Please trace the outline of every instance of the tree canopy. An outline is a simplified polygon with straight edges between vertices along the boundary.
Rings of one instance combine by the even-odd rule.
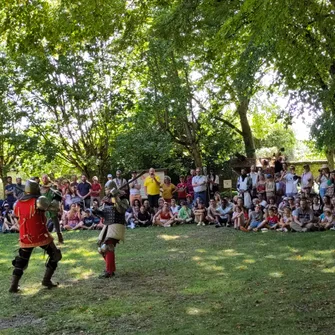
[[[101,178],[112,169],[146,168],[150,165],[178,170],[195,165],[220,166],[237,152],[253,158],[260,147],[285,147],[293,152],[295,141],[290,125],[291,119],[307,111],[316,117],[311,133],[319,149],[325,150],[331,166],[334,161],[333,137],[334,129],[335,85],[334,24],[335,2],[328,0],[308,0],[303,3],[291,0],[281,1],[268,0],[226,1],[215,0],[131,1],[74,1],[34,0],[26,2],[8,0],[0,10],[1,63],[4,70],[1,76],[1,162],[2,178],[15,163],[29,173],[38,172],[40,162],[52,168],[52,161],[65,167],[62,172],[73,169],[91,176],[97,173]],[[286,95],[289,99],[289,105],[285,110],[265,100],[276,95]]]

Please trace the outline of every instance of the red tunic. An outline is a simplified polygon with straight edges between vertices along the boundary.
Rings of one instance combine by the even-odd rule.
[[[35,205],[37,200],[33,197],[32,199],[24,200],[17,201],[14,209],[14,213],[19,219],[20,232],[20,236],[19,243],[21,248],[29,248],[46,245],[53,241],[53,237],[49,233],[47,229],[46,222],[46,218],[45,213],[37,209]]]

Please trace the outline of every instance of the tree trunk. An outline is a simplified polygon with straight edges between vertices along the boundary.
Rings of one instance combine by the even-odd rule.
[[[247,116],[248,107],[249,103],[249,99],[245,98],[240,99],[239,106],[238,104],[237,111],[239,115],[243,135],[243,138],[245,147],[246,155],[249,158],[256,158],[255,149],[254,139],[252,133],[252,132]]]
[[[196,167],[202,167],[202,159],[199,145],[197,143],[193,143],[190,149],[190,152],[194,160],[195,166]]]
[[[335,150],[333,149],[326,148],[326,157],[328,162],[328,166],[330,170],[333,170],[334,168],[334,158]]]

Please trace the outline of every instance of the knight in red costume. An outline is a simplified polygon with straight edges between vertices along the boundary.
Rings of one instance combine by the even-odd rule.
[[[15,293],[19,291],[19,281],[23,274],[23,272],[28,266],[29,260],[33,250],[36,247],[40,247],[45,250],[49,257],[48,261],[46,265],[46,269],[42,284],[48,288],[56,287],[59,284],[54,284],[51,279],[57,267],[58,262],[63,258],[61,252],[53,242],[53,238],[48,231],[46,224],[46,220],[45,211],[49,211],[58,210],[59,206],[59,202],[55,200],[50,201],[45,197],[40,195],[39,184],[32,180],[28,180],[25,185],[25,193],[16,203],[14,209],[14,214],[19,220],[20,233],[19,244],[20,245],[19,254],[12,262],[14,267],[11,285],[9,291]]]

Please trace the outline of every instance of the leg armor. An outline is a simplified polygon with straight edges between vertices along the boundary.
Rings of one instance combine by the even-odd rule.
[[[23,271],[28,267],[29,260],[32,252],[34,248],[20,248],[19,251],[19,255],[15,257],[15,258],[12,262],[13,267],[14,265],[13,275],[18,276],[19,278],[23,275]]]
[[[54,270],[57,268],[58,263],[62,258],[62,254],[60,249],[58,249],[54,243],[55,242],[51,242],[50,244],[43,246],[40,247],[45,250],[49,257],[49,258],[45,266]]]

